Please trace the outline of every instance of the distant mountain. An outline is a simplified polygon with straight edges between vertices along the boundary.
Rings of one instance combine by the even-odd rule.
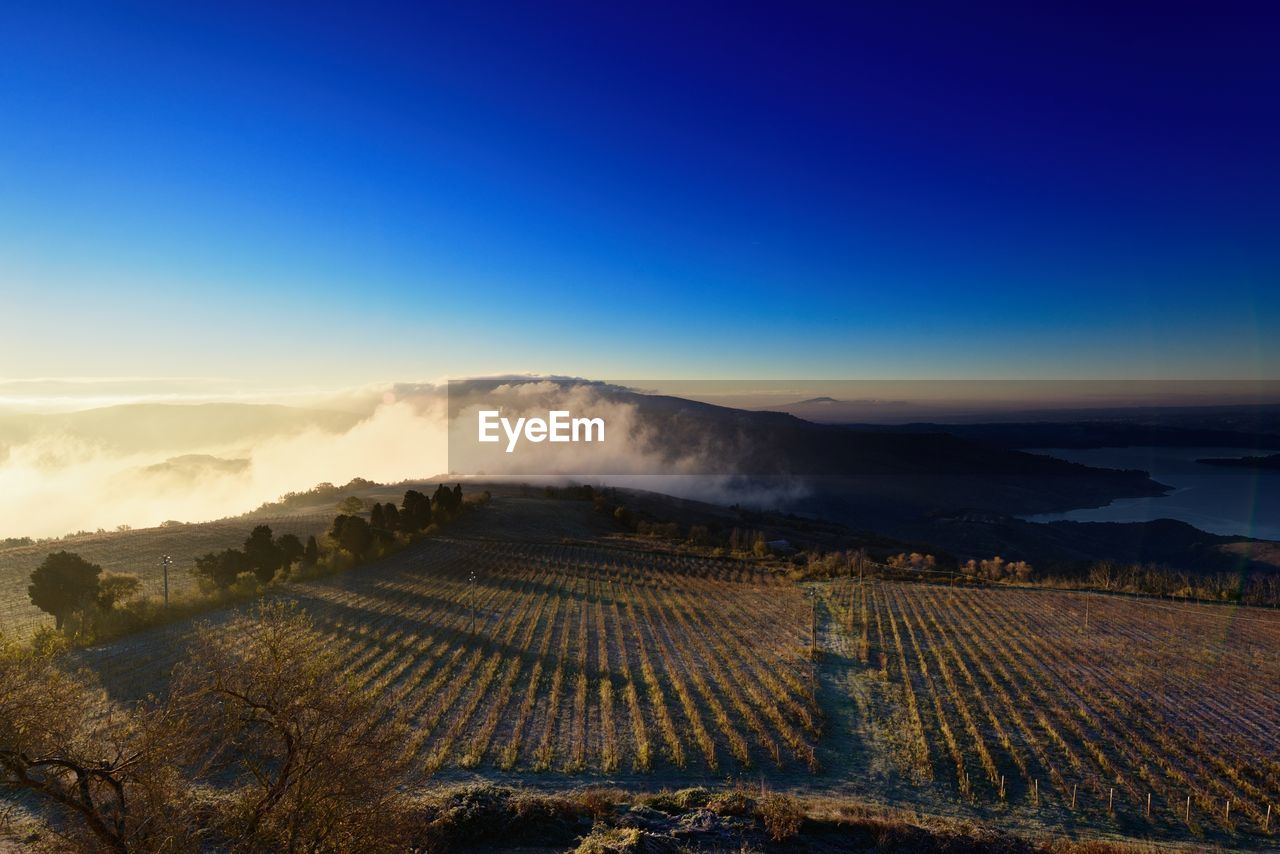
[[[620,404],[635,413],[631,439],[635,451],[651,462],[651,474],[717,475],[749,479],[762,484],[800,485],[806,496],[798,509],[864,527],[885,526],[934,514],[974,510],[1018,515],[1104,505],[1115,498],[1160,495],[1167,490],[1142,472],[1099,469],[973,441],[940,431],[854,430],[837,425],[815,423],[788,413],[737,409],[672,396],[640,393],[622,387],[577,380],[557,380],[520,393],[519,400],[526,403],[533,394],[546,394],[545,406],[567,393],[588,391],[608,404]],[[471,380],[462,388],[451,386],[450,405],[483,398],[510,379]],[[626,472],[599,471],[600,476]]]
[[[968,440],[944,431],[906,431],[882,427],[855,431],[842,426],[814,423],[788,413],[734,409],[675,397],[637,394],[621,391],[611,393],[614,398],[635,404],[651,437],[651,450],[677,456],[693,446],[704,449],[706,469],[710,472],[756,475],[867,476],[904,475],[1002,475],[1090,477],[1104,474],[1102,470]]]
[[[919,420],[924,417],[932,417],[932,412],[922,409],[919,404],[904,400],[864,399],[842,400],[828,396],[820,396],[787,404],[766,407],[767,411],[782,412],[820,423],[836,424],[865,420],[881,423],[896,421]]]
[[[1222,467],[1267,470],[1280,470],[1280,453],[1266,456],[1247,456],[1236,458],[1207,458],[1196,460],[1201,464]]]
[[[251,462],[247,459],[227,459],[205,454],[187,454],[169,458],[163,462],[147,466],[142,469],[143,474],[173,477],[193,481],[202,476],[213,474],[238,474],[247,470]]]
[[[1274,419],[1264,413],[1252,418],[1243,418],[1235,413],[1215,415],[1204,413],[1194,417],[1186,413],[1161,418],[1135,413],[1125,417],[1071,421],[1003,422],[959,424],[927,422],[896,425],[890,428],[900,433],[927,434],[942,432],[961,438],[1003,448],[1039,448],[1164,447],[1206,447],[1256,449],[1280,448],[1280,419]],[[848,424],[850,430],[875,432],[887,429],[881,424]]]
[[[1126,523],[1096,522],[1067,522],[1035,523],[1004,516],[970,515],[905,523],[894,528],[895,535],[905,539],[918,538],[951,555],[967,556],[1000,555],[1010,560],[1026,559],[1042,570],[1065,570],[1105,559],[1127,564],[1157,564],[1194,573],[1237,571],[1247,567],[1274,572],[1279,565],[1272,544],[1247,538],[1211,534],[1183,522],[1167,519]]]
[[[744,496],[757,484],[791,482],[803,484],[803,491],[786,496],[780,508],[936,550],[939,555],[982,557],[996,555],[1028,560],[1043,568],[1076,566],[1103,559],[1137,562],[1152,561],[1191,571],[1219,571],[1241,565],[1241,558],[1227,549],[1264,547],[1245,538],[1212,535],[1185,523],[1168,520],[1140,523],[1027,522],[1019,518],[1049,508],[1104,506],[1117,498],[1159,495],[1168,490],[1143,472],[1100,469],[1021,451],[991,440],[990,424],[971,430],[972,438],[949,425],[869,426],[855,428],[810,422],[788,413],[733,409],[672,397],[612,391],[613,398],[634,404],[648,433],[658,438],[654,447],[677,448],[700,442],[707,452],[703,465],[706,472],[744,475]],[[1121,430],[1133,429],[1135,437],[1151,434],[1143,425],[1117,424],[1109,434],[1093,424],[1076,434],[1077,440],[1114,439]],[[996,433],[1022,441],[1043,425],[995,425]],[[1188,417],[1189,426],[1165,428],[1202,438],[1214,420],[1201,424]],[[1037,436],[1070,436],[1071,426],[1049,425]]]

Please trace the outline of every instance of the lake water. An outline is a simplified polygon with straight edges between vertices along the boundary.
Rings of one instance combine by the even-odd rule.
[[[1134,522],[1166,518],[1180,520],[1215,534],[1248,536],[1280,541],[1280,472],[1210,466],[1196,463],[1201,458],[1267,455],[1275,451],[1250,451],[1238,449],[1133,447],[1128,448],[1072,449],[1028,449],[1032,453],[1044,454],[1096,467],[1145,470],[1156,481],[1174,489],[1166,496],[1117,500],[1105,507],[1025,517],[1031,521]]]

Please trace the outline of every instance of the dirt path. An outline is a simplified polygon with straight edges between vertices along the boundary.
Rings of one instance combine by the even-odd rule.
[[[873,764],[870,724],[866,703],[865,690],[859,683],[860,662],[856,659],[855,646],[837,617],[833,614],[821,589],[815,586],[809,588],[810,595],[816,596],[817,643],[819,654],[817,669],[817,697],[825,716],[824,736],[818,744],[818,754],[823,776],[845,779],[866,778]]]
[[[843,623],[830,598],[835,589],[830,585],[809,585],[816,596],[817,639],[820,655],[817,667],[817,695],[826,719],[823,737],[817,748],[822,767],[821,774],[810,780],[815,789],[829,791],[834,787],[846,791],[881,794],[900,792],[905,783],[893,757],[891,745],[884,728],[889,713],[880,706],[873,669],[857,657],[858,642]]]

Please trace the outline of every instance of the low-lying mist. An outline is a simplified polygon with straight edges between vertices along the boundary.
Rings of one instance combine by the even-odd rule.
[[[165,450],[123,452],[93,438],[57,433],[38,436],[9,447],[0,460],[0,536],[56,537],[74,531],[120,526],[151,527],[166,520],[201,521],[244,513],[287,492],[309,489],[320,482],[344,483],[357,476],[385,482],[427,476],[441,472],[445,459],[443,409],[406,401],[381,402],[351,428],[337,431],[319,426],[303,427],[252,440],[184,447],[180,456]]]
[[[167,520],[194,522],[239,515],[290,492],[308,490],[320,482],[344,483],[356,477],[391,483],[453,473],[478,477],[577,480],[650,490],[712,502],[764,506],[801,495],[798,483],[751,484],[709,463],[710,450],[685,434],[678,442],[648,421],[632,396],[617,394],[617,388],[584,381],[514,377],[444,385],[404,384],[339,392],[312,409],[241,403],[114,407],[43,420],[23,416],[20,430],[0,416],[0,537],[52,537],[83,530],[157,526]],[[557,409],[606,418],[609,441],[596,445],[527,445],[517,454],[475,452],[469,425],[478,406],[499,408],[508,416]],[[463,425],[450,434],[448,417]]]

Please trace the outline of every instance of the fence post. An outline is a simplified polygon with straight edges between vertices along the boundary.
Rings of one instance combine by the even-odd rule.
[[[1078,784],[1073,784],[1071,802],[1071,809],[1074,811],[1076,807],[1077,793]]]
[[[816,603],[817,599],[816,590],[811,590],[811,626],[810,649],[810,660],[817,658],[817,620]]]
[[[1113,812],[1114,791],[1114,787],[1109,788],[1108,809],[1109,813]]]

